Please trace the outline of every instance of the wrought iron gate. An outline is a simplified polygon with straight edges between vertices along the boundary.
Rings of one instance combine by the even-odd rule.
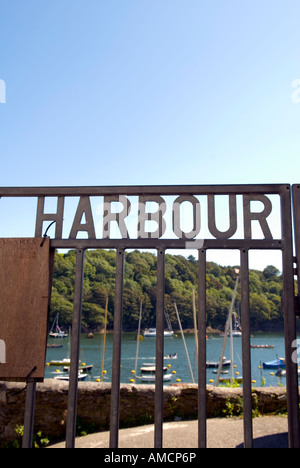
[[[154,448],[163,447],[163,375],[164,341],[165,257],[166,249],[193,249],[198,251],[199,268],[198,293],[198,339],[199,343],[198,370],[198,435],[200,448],[206,447],[207,432],[206,409],[206,267],[207,251],[211,249],[230,249],[239,251],[241,274],[241,298],[243,386],[244,414],[244,435],[245,447],[253,446],[249,294],[249,250],[277,250],[282,252],[283,287],[282,312],[284,316],[287,382],[289,438],[290,447],[300,447],[298,377],[297,363],[293,357],[297,347],[296,334],[296,313],[299,308],[294,286],[294,261],[300,266],[300,184],[293,187],[294,205],[296,258],[293,251],[292,202],[291,186],[287,184],[276,185],[112,187],[0,188],[0,197],[37,197],[37,207],[35,237],[41,237],[49,223],[55,223],[55,234],[51,242],[51,248],[76,249],[77,254],[73,316],[70,378],[66,443],[67,449],[75,446],[75,438],[82,298],[85,250],[99,248],[116,250],[116,282],[114,320],[112,385],[111,390],[110,447],[117,448],[119,432],[120,380],[124,266],[126,249],[153,249],[157,250],[156,357],[155,407],[155,433]],[[25,446],[31,446],[35,393],[35,382],[31,381],[28,387],[25,416]],[[68,227],[65,217],[65,203],[68,198],[78,201],[74,218]],[[98,196],[103,209],[101,229],[96,226],[92,200]],[[220,232],[216,206],[220,200],[228,221],[228,228]],[[45,213],[45,202],[48,197],[57,200],[56,211],[52,213]],[[300,268],[298,268],[298,283],[300,292]],[[274,239],[273,224],[277,234]],[[69,235],[64,234],[69,226]]]

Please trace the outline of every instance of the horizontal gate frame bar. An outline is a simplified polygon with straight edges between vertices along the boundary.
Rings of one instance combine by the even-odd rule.
[[[53,239],[51,242],[51,248],[62,249],[120,249],[124,250],[129,249],[176,249],[199,250],[198,244],[199,240],[189,241],[178,239]],[[207,239],[201,248],[210,249],[217,249],[238,250],[246,248],[250,250],[283,250],[285,245],[284,239],[272,240],[261,239],[255,240],[231,239]]]
[[[220,195],[226,195],[233,194],[238,195],[255,193],[256,194],[282,195],[291,189],[290,184],[261,184],[257,185],[191,185],[157,186],[119,186],[69,187],[0,187],[0,197],[41,197],[39,196],[52,197],[64,196],[66,197],[91,196],[126,195],[130,196],[149,195],[162,195],[166,196],[187,195],[207,195],[211,194]]]

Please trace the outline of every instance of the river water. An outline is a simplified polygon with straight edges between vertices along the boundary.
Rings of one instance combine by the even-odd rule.
[[[279,357],[285,358],[284,341],[284,333],[260,333],[252,336],[251,343],[255,345],[274,345],[274,349],[251,349],[252,365],[252,379],[256,382],[255,386],[261,386],[263,377],[266,386],[286,385],[286,378],[279,379],[276,375],[270,374],[277,371],[258,369],[262,362],[271,361]],[[179,358],[172,360],[165,360],[165,365],[171,365],[168,373],[172,373],[172,384],[179,380],[185,383],[191,383],[192,379],[181,335],[165,339],[165,356],[176,353]],[[103,345],[103,335],[95,335],[94,339],[88,339],[86,335],[82,334],[81,339],[81,362],[88,364],[93,364],[94,368],[88,375],[87,381],[94,381],[100,377]],[[137,343],[135,333],[124,333],[122,337],[122,356],[121,383],[128,383],[135,377],[131,370],[134,370]],[[155,338],[144,338],[139,345],[138,370],[137,375],[141,374],[139,369],[146,363],[155,363]],[[221,353],[224,338],[214,335],[207,340],[207,361],[218,361]],[[112,352],[113,334],[108,334],[106,338],[104,382],[110,382],[112,373]],[[52,360],[59,360],[68,357],[69,350],[68,339],[55,340],[65,347],[56,349],[47,349],[47,364]],[[185,337],[193,374],[197,383],[197,368],[194,336],[186,333]],[[241,338],[234,338],[234,348],[235,372],[242,376],[242,361]],[[45,378],[53,378],[58,375],[59,367],[55,366],[46,366]],[[216,376],[212,369],[207,369],[207,383],[215,384]],[[230,360],[230,345],[228,340],[226,351],[226,357]],[[49,340],[50,344],[54,342],[53,338]]]

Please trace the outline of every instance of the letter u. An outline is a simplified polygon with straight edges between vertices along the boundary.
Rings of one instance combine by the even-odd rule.
[[[229,195],[229,212],[230,226],[228,230],[223,232],[218,230],[216,226],[215,203],[215,195],[208,195],[208,225],[210,233],[217,239],[228,239],[232,237],[236,233],[237,229],[237,217],[236,196],[234,195]]]

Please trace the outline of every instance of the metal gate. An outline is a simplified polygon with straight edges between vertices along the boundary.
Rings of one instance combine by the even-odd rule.
[[[163,448],[163,375],[164,341],[165,257],[166,249],[193,249],[198,251],[199,268],[198,293],[198,340],[199,344],[198,369],[198,435],[200,448],[205,448],[207,437],[206,404],[206,269],[207,251],[211,249],[230,249],[240,251],[242,346],[244,418],[244,446],[250,448],[253,444],[249,293],[249,250],[277,250],[282,252],[283,287],[282,312],[284,316],[287,381],[289,438],[290,447],[300,447],[298,380],[297,362],[294,358],[296,345],[296,312],[299,308],[294,286],[294,261],[300,266],[300,185],[293,186],[294,202],[296,258],[293,253],[293,242],[291,186],[287,184],[277,185],[110,187],[0,188],[0,197],[35,197],[37,202],[35,237],[43,237],[46,228],[55,223],[55,233],[51,241],[51,247],[57,249],[76,249],[77,254],[73,314],[70,379],[67,423],[66,448],[75,447],[75,441],[82,298],[85,250],[99,248],[116,250],[116,280],[113,345],[113,363],[111,391],[110,448],[118,448],[119,424],[121,347],[124,267],[126,249],[153,249],[157,250],[156,353],[155,409],[155,448]],[[24,446],[32,446],[32,440],[35,388],[35,381],[30,381],[27,391]],[[75,214],[70,224],[66,217],[66,201],[70,199],[76,204]],[[45,202],[48,198],[56,202],[56,212],[46,213]],[[96,224],[94,205],[96,199],[102,209],[100,220]],[[227,220],[226,230],[220,230],[220,220],[224,222],[224,216]],[[217,207],[219,202],[222,214],[220,219]],[[300,292],[300,269],[298,269],[298,283]]]

